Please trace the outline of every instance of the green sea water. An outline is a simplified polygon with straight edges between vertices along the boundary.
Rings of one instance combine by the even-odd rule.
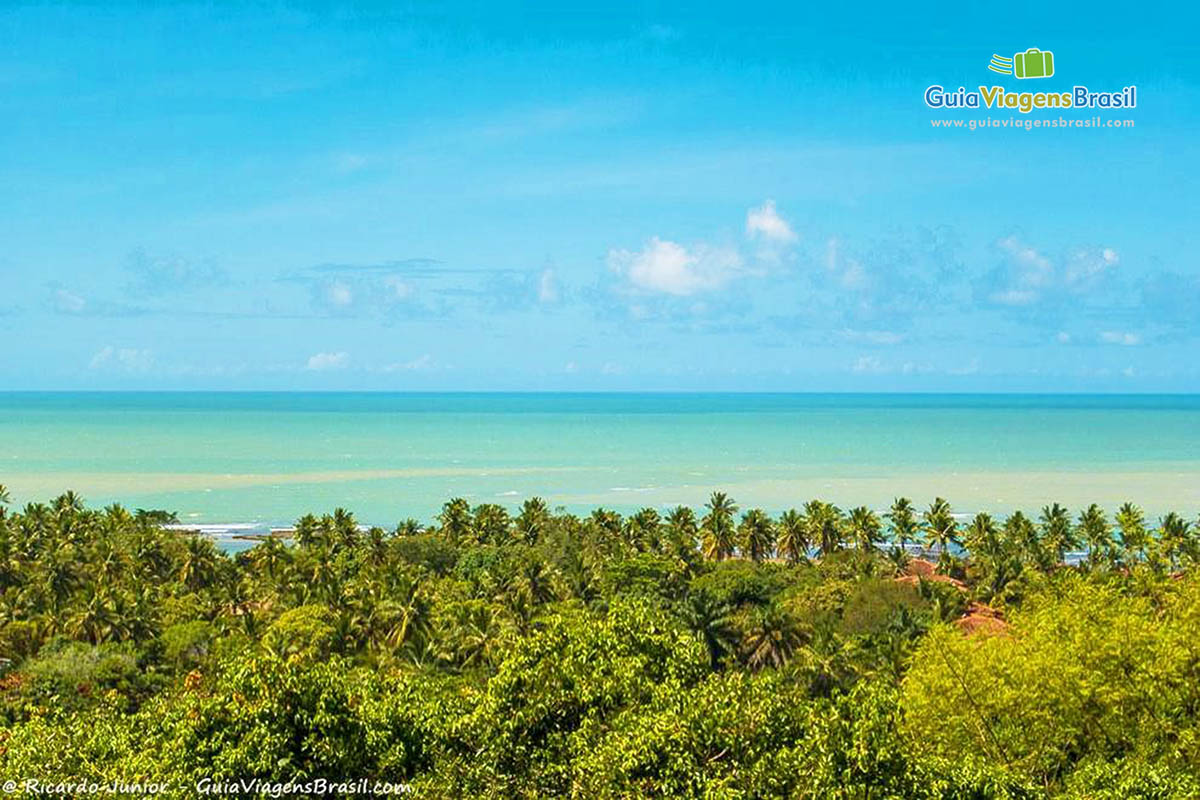
[[[816,496],[840,504],[885,507],[899,494],[923,504],[942,494],[960,511],[1034,509],[1053,499],[1077,507],[1095,501],[1109,508],[1131,498],[1153,514],[1175,509],[1193,518],[1200,505],[1200,396],[599,394],[105,393],[0,393],[0,478],[19,505],[74,488],[90,503],[175,510],[185,522],[284,525],[303,513],[348,507],[364,522],[391,526],[407,516],[429,521],[446,499],[456,496],[513,507],[532,494],[569,509],[700,506],[714,488],[730,492],[739,504],[779,511]]]

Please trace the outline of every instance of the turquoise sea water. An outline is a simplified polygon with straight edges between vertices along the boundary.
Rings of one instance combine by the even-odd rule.
[[[743,508],[756,504],[775,512],[817,496],[839,504],[885,506],[902,493],[923,504],[941,493],[963,512],[1037,507],[1050,500],[1111,506],[1132,498],[1155,514],[1173,508],[1193,517],[1200,506],[1200,396],[593,394],[0,393],[0,478],[18,503],[46,499],[70,487],[92,503],[175,509],[182,519],[199,523],[253,522],[261,525],[286,524],[302,513],[346,506],[365,522],[390,526],[409,515],[427,521],[449,496],[510,506],[533,494],[576,511],[601,505],[623,511],[645,506],[701,505],[713,488],[728,490]]]

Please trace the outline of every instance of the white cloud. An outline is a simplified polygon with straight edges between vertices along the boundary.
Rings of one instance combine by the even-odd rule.
[[[559,297],[559,293],[557,283],[553,269],[546,268],[541,274],[538,283],[538,300],[542,303],[553,303],[558,301]]]
[[[865,374],[882,374],[888,371],[878,357],[872,356],[861,356],[851,366],[851,370],[856,373]]]
[[[747,212],[746,223],[746,232],[749,237],[761,237],[766,240],[778,243],[789,243],[794,242],[799,238],[787,221],[778,214],[774,201],[767,199],[761,207],[751,209]]]
[[[354,295],[349,285],[340,281],[336,281],[326,286],[326,298],[330,304],[336,307],[343,308],[352,304],[354,299]]]
[[[825,260],[825,269],[834,277],[842,288],[850,290],[862,290],[869,289],[872,283],[871,277],[861,263],[853,258],[846,257],[842,254],[841,241],[836,237],[832,237],[826,241]]]
[[[875,345],[895,345],[904,341],[904,335],[893,331],[883,330],[856,330],[847,328],[839,332],[843,338],[852,342],[858,342]]]
[[[307,360],[306,369],[312,371],[323,371],[344,368],[348,363],[349,357],[346,352],[321,352],[313,355]]]
[[[383,279],[383,284],[390,300],[405,300],[411,297],[414,291],[413,286],[399,278],[394,276],[389,276]]]
[[[116,348],[110,345],[102,348],[94,354],[89,363],[89,370],[113,369],[128,372],[147,372],[153,364],[153,354],[149,349],[126,348]]]
[[[1132,332],[1110,331],[1105,331],[1100,333],[1099,338],[1100,342],[1106,344],[1114,344],[1124,346],[1135,346],[1141,343],[1141,336]]]
[[[85,308],[87,304],[84,298],[65,289],[57,289],[54,294],[54,304],[57,311],[64,313],[81,313]]]
[[[390,364],[382,368],[383,372],[416,371],[431,369],[435,367],[435,362],[430,354],[424,354],[409,361]]]
[[[608,262],[611,269],[627,278],[633,286],[644,290],[682,296],[718,289],[744,271],[742,256],[733,249],[698,246],[690,251],[677,243],[653,237],[641,251],[613,250],[609,252]]]
[[[991,300],[996,303],[1003,305],[1016,306],[1022,306],[1029,305],[1035,302],[1039,299],[1039,293],[1028,289],[1010,289],[994,292],[991,296]]]
[[[365,156],[355,153],[343,153],[335,156],[334,161],[336,170],[341,173],[346,174],[358,171],[367,166],[369,160]]]

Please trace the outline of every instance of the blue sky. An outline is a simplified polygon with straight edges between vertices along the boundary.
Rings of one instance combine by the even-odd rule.
[[[1197,314],[1200,308],[1197,12],[1177,5],[1090,4],[1086,15],[1045,4],[929,7],[649,4],[627,11],[608,5],[384,5],[99,5],[4,8],[0,26],[0,389],[147,389],[1129,391],[1200,391]],[[1021,90],[1138,89],[1138,108],[1101,116],[1135,121],[1133,129],[933,129],[931,119],[1022,118],[1013,111],[931,111],[922,100],[929,84]],[[988,59],[1031,47],[1054,51],[1056,77],[1023,81],[987,72]],[[1091,111],[1028,115],[1085,119]]]

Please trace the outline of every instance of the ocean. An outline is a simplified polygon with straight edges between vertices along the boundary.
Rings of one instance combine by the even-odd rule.
[[[1094,501],[1109,509],[1131,499],[1153,516],[1175,509],[1192,519],[1200,506],[1200,396],[1124,395],[598,394],[178,393],[0,393],[0,478],[18,505],[74,489],[90,503],[173,510],[186,523],[263,528],[288,524],[304,513],[349,508],[362,522],[390,527],[409,516],[428,522],[449,497],[516,508],[525,497],[541,495],[553,506],[581,512],[600,506],[624,512],[644,507],[701,506],[714,488],[729,492],[743,509],[758,506],[774,513],[818,497],[845,507],[863,504],[882,510],[901,494],[921,505],[944,495],[959,512],[1033,510],[1055,500],[1076,509]]]

